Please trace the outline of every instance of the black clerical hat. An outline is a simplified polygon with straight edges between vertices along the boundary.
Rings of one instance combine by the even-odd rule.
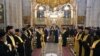
[[[37,29],[38,29],[42,28],[38,26]]]
[[[85,27],[86,30],[90,30],[90,27]]]
[[[83,26],[78,26],[78,29],[82,29],[83,31]]]
[[[25,26],[23,29],[22,27],[22,31],[25,31],[26,30]]]
[[[13,26],[7,26],[6,28],[6,32],[8,32],[8,30],[13,29]]]
[[[100,27],[97,27],[97,29],[100,29]]]
[[[4,30],[2,29],[0,29],[0,38],[1,38],[6,34]]]
[[[19,29],[15,29],[15,32],[20,32],[20,30]]]

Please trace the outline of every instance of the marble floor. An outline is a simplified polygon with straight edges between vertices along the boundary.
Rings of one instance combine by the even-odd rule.
[[[60,48],[58,43],[46,43],[46,45],[42,50],[42,56],[62,56],[62,48]]]
[[[46,43],[42,44],[43,46],[43,48],[39,49],[35,49],[32,54],[32,56],[74,56],[71,50],[70,46],[62,47],[61,44],[57,43],[47,43],[45,44]]]
[[[33,50],[32,56],[74,56],[72,48],[72,47],[73,46],[68,43],[66,47],[62,47],[62,40],[60,38],[58,43],[51,42],[47,42],[47,43],[42,42],[42,48]],[[68,42],[70,42],[69,40]]]

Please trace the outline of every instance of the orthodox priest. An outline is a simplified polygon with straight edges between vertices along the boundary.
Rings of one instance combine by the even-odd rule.
[[[74,49],[76,56],[78,56],[82,53],[80,52],[81,50],[81,44],[80,40],[82,39],[83,31],[83,26],[78,26],[77,33],[75,39],[74,45]]]

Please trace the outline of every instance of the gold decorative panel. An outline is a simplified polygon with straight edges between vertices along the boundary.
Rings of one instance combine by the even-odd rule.
[[[44,4],[48,5],[52,8],[56,7],[56,6],[70,2],[70,0],[36,0],[36,2],[40,4]]]
[[[78,24],[84,24],[85,18],[85,16],[78,16]]]

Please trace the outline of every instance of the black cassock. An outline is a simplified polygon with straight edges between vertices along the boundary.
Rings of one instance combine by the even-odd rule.
[[[62,34],[62,38],[63,42],[62,46],[66,46],[67,40],[68,35],[69,37],[69,32],[67,30],[63,33]]]
[[[42,47],[41,44],[41,36],[42,36],[37,30],[36,35],[37,39],[36,42],[36,46],[37,48],[41,48]]]
[[[84,55],[85,56],[90,56],[90,52],[91,40],[91,36],[89,34],[87,38],[85,41],[83,41],[82,45],[84,49],[84,53],[83,51]],[[83,39],[84,39],[84,38],[83,37]]]
[[[31,46],[31,41],[32,37],[31,34],[32,34],[31,30],[26,30],[24,34],[23,33],[22,37],[25,41],[25,55],[27,56],[31,56],[32,51]],[[25,33],[26,33],[26,34],[25,35]]]
[[[95,48],[93,50],[93,56],[100,56],[100,40],[99,43],[97,43]]]
[[[28,37],[26,33],[24,32],[22,32],[21,37],[24,42],[25,42]]]
[[[46,28],[44,31],[44,41],[47,42],[47,38],[49,33],[48,32]]]
[[[0,56],[10,56],[9,53],[10,55],[9,47],[8,46],[3,43],[5,42],[0,41]]]
[[[54,34],[55,30],[53,29],[50,30],[50,35],[49,42],[54,42],[54,39],[55,35]]]
[[[18,37],[20,37],[22,39],[20,36],[15,35],[16,46],[17,45],[18,46],[17,50],[19,54],[19,56],[24,56],[24,43],[19,40]]]
[[[59,43],[58,42],[59,33],[57,29],[55,30],[54,31],[54,37],[55,43]]]
[[[74,29],[70,29],[69,33],[71,37],[74,37],[76,34],[76,30]]]
[[[78,33],[82,35],[80,39],[78,40],[79,44],[79,56],[83,55],[82,54],[82,40],[84,36],[84,33],[82,33],[84,32]]]
[[[15,38],[14,35],[7,35],[7,44],[10,44],[12,48],[12,51],[10,53],[11,56],[15,56],[18,55],[18,54],[15,47],[14,46],[10,37],[10,36],[14,39],[14,43],[15,42]],[[15,43],[15,44],[16,44],[17,43]]]

